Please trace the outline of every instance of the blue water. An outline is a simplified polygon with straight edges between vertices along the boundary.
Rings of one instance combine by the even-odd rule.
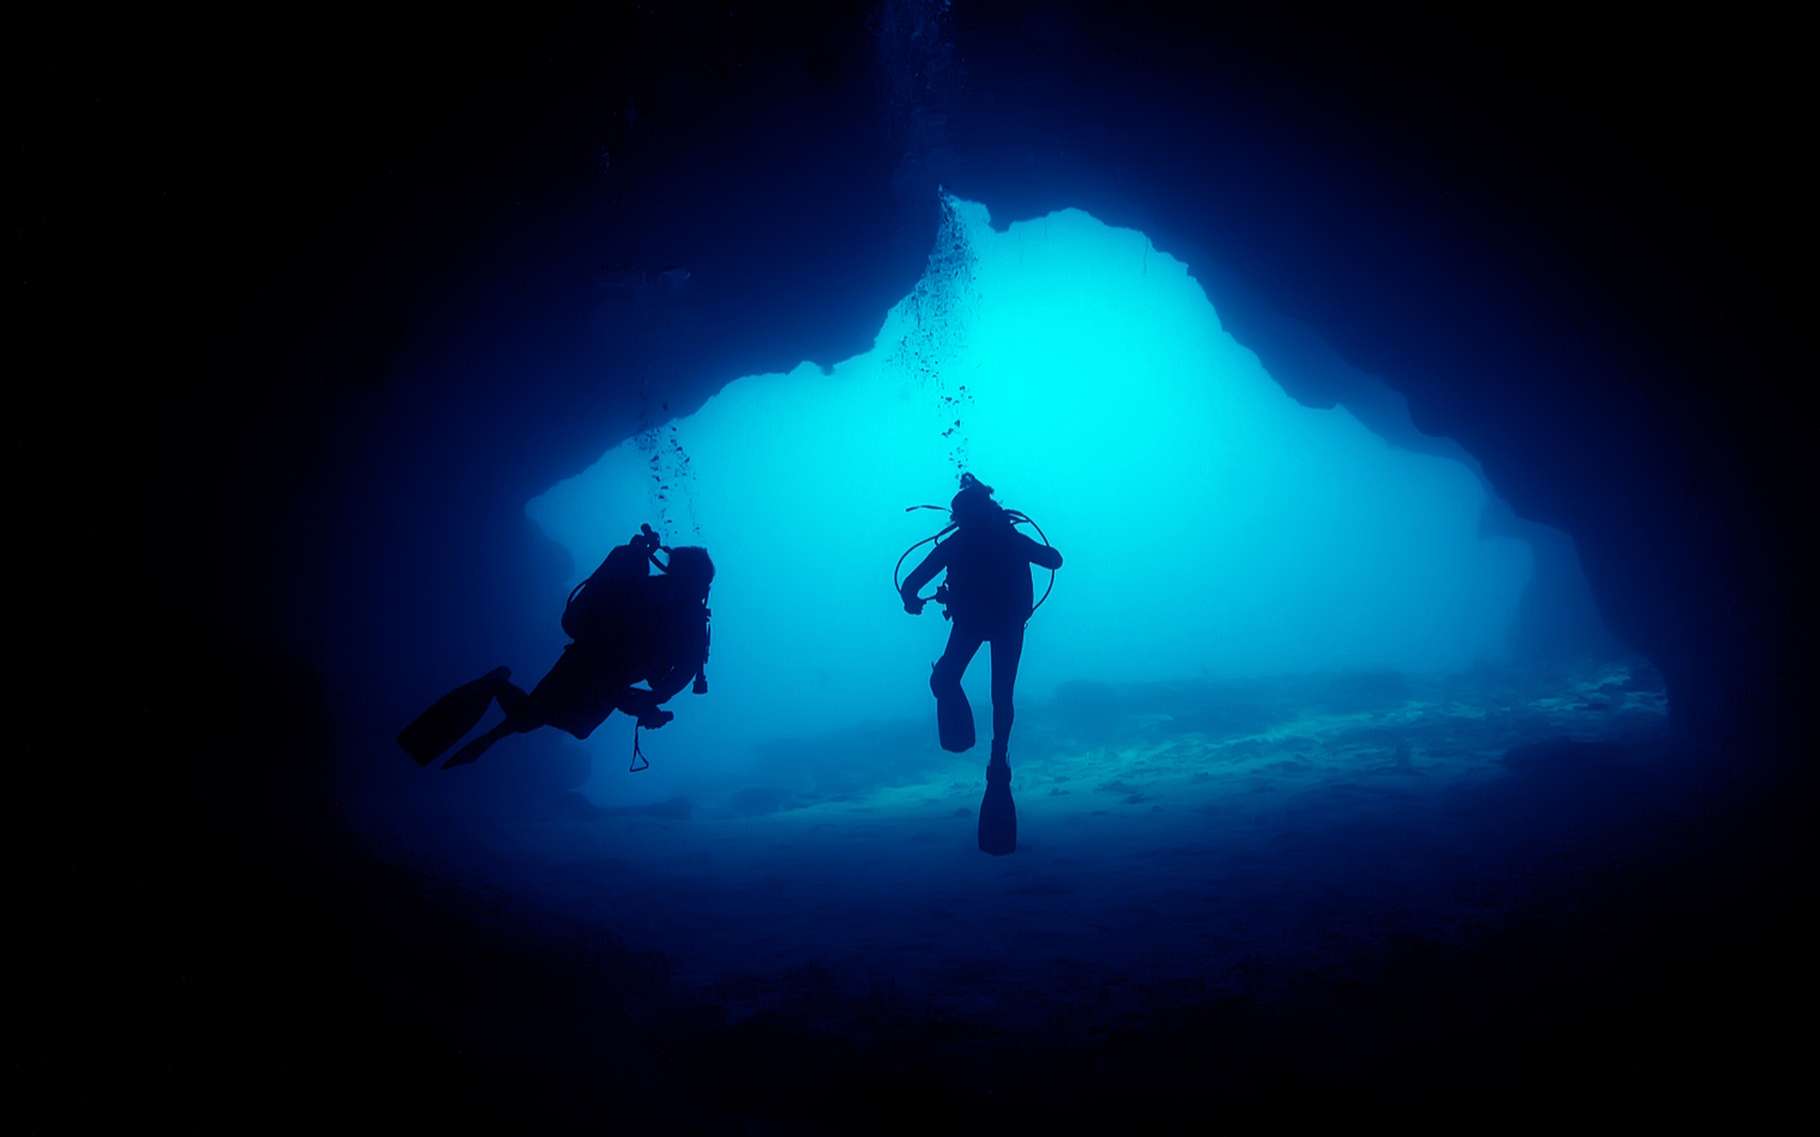
[[[643,430],[526,505],[532,520],[570,552],[575,581],[646,520],[674,543],[705,543],[717,560],[709,695],[676,697],[676,722],[642,739],[653,767],[628,775],[629,722],[616,716],[584,744],[550,732],[502,743],[488,764],[585,760],[590,772],[566,799],[502,810],[425,792],[405,824],[391,802],[365,821],[378,843],[503,926],[563,937],[607,936],[665,957],[677,984],[734,1019],[766,1011],[852,1016],[879,989],[945,1015],[986,1015],[1000,1026],[1070,1004],[1093,1016],[1179,992],[1260,991],[1306,973],[1365,967],[1400,936],[1467,939],[1544,886],[1547,856],[1610,825],[1581,811],[1583,780],[1649,778],[1662,760],[1667,705],[1658,676],[1619,649],[1600,657],[1516,658],[1510,648],[1534,565],[1528,544],[1484,529],[1498,504],[1466,461],[1394,448],[1344,410],[1297,405],[1227,332],[1193,276],[1144,237],[1071,210],[996,230],[981,207],[951,198],[927,275],[885,318],[873,350],[830,368],[737,378],[687,414],[654,409]],[[1021,840],[1014,857],[986,858],[974,846],[985,750],[954,756],[938,749],[926,676],[948,630],[934,609],[911,619],[891,591],[892,562],[946,518],[905,506],[947,500],[962,470],[978,471],[1006,503],[1034,515],[1067,560],[1028,634],[1011,752]],[[966,680],[983,732],[989,707],[984,654]]]
[[[735,1018],[764,1011],[801,1013],[806,987],[825,986],[817,1013],[859,1014],[879,987],[916,1006],[1005,1028],[1066,1007],[1085,1017],[1138,1008],[1174,985],[1258,995],[1312,973],[1366,972],[1400,936],[1453,943],[1499,927],[1507,912],[1556,882],[1543,869],[1566,850],[1616,844],[1612,792],[1628,800],[1660,774],[1664,695],[1645,665],[1612,664],[1539,676],[1491,670],[1418,681],[1383,672],[1286,680],[1071,686],[1022,712],[1015,779],[1021,846],[1011,858],[986,858],[973,845],[982,763],[935,750],[933,725],[919,720],[814,735],[764,750],[766,775],[706,799],[570,809],[483,828],[458,813],[441,819],[410,857],[427,877],[457,880],[469,906],[525,933],[556,926],[564,937],[608,936],[667,958],[678,986]],[[1523,747],[1541,739],[1567,742],[1526,761]]]
[[[902,551],[946,520],[905,506],[948,501],[961,471],[971,469],[1037,522],[1068,559],[1052,598],[1032,624],[1019,686],[1025,698],[1045,697],[1070,680],[1240,677],[1379,668],[1434,675],[1501,658],[1532,567],[1527,543],[1480,532],[1490,495],[1464,462],[1393,448],[1341,408],[1317,411],[1294,403],[1222,325],[1198,282],[1144,236],[1072,210],[995,230],[982,207],[952,199],[924,280],[886,316],[873,350],[829,368],[735,379],[694,413],[661,419],[527,506],[533,521],[570,551],[577,581],[646,519],[676,543],[706,543],[717,560],[711,698],[682,701],[663,742],[678,757],[635,787],[597,778],[587,792],[601,804],[707,791],[706,781],[746,777],[757,749],[778,739],[928,715],[927,669],[946,636],[939,618],[906,619],[891,590],[891,566]],[[971,697],[985,706],[985,660],[967,677]]]

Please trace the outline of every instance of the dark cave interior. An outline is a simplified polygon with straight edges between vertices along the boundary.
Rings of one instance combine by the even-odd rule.
[[[111,30],[90,84],[46,77],[30,88],[49,173],[29,186],[27,320],[79,337],[96,308],[70,302],[105,282],[110,342],[69,341],[138,361],[116,407],[148,577],[139,731],[177,750],[141,811],[160,818],[133,901],[135,1010],[120,1031],[158,1108],[226,1118],[261,1101],[327,1121],[359,1103],[368,1118],[540,1127],[643,1115],[719,1130],[742,1118],[788,1131],[994,1118],[1168,1117],[1185,1102],[1417,1103],[1501,1093],[1513,1112],[1588,1094],[1610,1109],[1667,1109],[1687,1093],[1724,1108],[1764,1109],[1796,1076],[1769,1032],[1811,999],[1799,978],[1806,772],[1791,690],[1801,446],[1783,392],[1813,356],[1785,272],[1811,251],[1811,178],[1799,166],[1798,45],[1764,27],[1423,15],[1182,12],[1156,5],[888,3],[785,11],[688,4],[473,24],[394,18],[245,32],[228,52],[201,18]],[[1278,1001],[1159,999],[1149,1013],[1060,1035],[981,1034],[909,1016],[883,996],[858,1034],[664,1004],[665,961],[616,943],[574,948],[502,930],[346,838],[336,800],[367,774],[338,764],[338,738],[404,721],[401,701],[336,714],[380,675],[477,644],[530,644],[518,611],[476,607],[475,592],[561,594],[564,558],[528,528],[523,503],[637,427],[628,391],[644,387],[686,411],[723,378],[853,355],[924,267],[940,187],[986,204],[999,225],[1070,205],[1143,232],[1194,271],[1227,323],[1298,401],[1372,416],[1370,399],[1304,362],[1292,322],[1404,396],[1414,427],[1469,450],[1516,516],[1571,535],[1606,625],[1662,671],[1690,782],[1656,800],[1576,771],[1534,789],[1536,814],[1605,807],[1661,822],[1597,852],[1493,937],[1458,949],[1408,942],[1370,983],[1302,982]],[[692,274],[687,301],[602,305],[601,284],[678,266]],[[489,791],[519,806],[560,796],[574,772],[553,764],[501,774]],[[50,919],[75,919],[81,856],[39,884]],[[51,1074],[89,1031],[64,1013],[41,1036]],[[81,522],[45,503],[42,530],[82,541]],[[420,586],[452,559],[465,564],[464,591]]]

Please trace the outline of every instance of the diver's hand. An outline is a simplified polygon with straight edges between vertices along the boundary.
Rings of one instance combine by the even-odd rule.
[[[674,719],[674,714],[657,707],[653,707],[640,713],[637,720],[640,727],[647,729],[658,729]]]
[[[911,615],[921,615],[927,602],[925,599],[917,597],[906,597],[903,602],[904,610]]]

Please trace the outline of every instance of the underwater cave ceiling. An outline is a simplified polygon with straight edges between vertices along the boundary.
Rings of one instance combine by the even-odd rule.
[[[509,238],[485,249],[481,283],[544,277],[503,300],[540,313],[553,363],[495,350],[496,390],[459,394],[498,413],[499,430],[451,445],[448,470],[484,471],[498,493],[521,503],[583,468],[630,428],[624,395],[641,383],[684,413],[734,377],[853,356],[922,271],[936,219],[936,187],[984,204],[998,226],[1070,206],[1143,233],[1197,276],[1230,331],[1296,399],[1316,407],[1342,403],[1393,438],[1395,425],[1326,369],[1301,365],[1310,337],[1402,394],[1418,430],[1458,441],[1518,515],[1571,533],[1610,628],[1661,665],[1682,722],[1712,743],[1762,735],[1776,720],[1772,675],[1781,643],[1774,505],[1759,492],[1782,461],[1787,422],[1763,422],[1727,388],[1733,375],[1763,373],[1791,354],[1773,302],[1737,251],[1690,217],[1700,186],[1676,187],[1611,145],[1605,118],[1553,118],[1568,90],[1533,110],[1557,134],[1515,128],[1539,94],[1495,69],[1476,79],[1466,56],[1445,66],[1454,99],[1434,99],[1432,59],[1395,82],[1391,57],[1365,70],[1344,27],[1303,51],[1235,60],[1173,48],[1134,54],[1163,17],[1146,9],[1107,31],[1062,21],[1026,35],[1030,13],[956,23],[954,53],[966,61],[965,99],[923,73],[885,109],[859,67],[823,75],[782,50],[761,83],[734,71],[688,91],[702,113],[681,126],[654,117],[642,164],[637,149],[611,173],[608,207],[589,206],[564,161],[514,176],[551,180],[550,207],[500,221]],[[651,310],[602,298],[601,266],[622,257],[649,271],[679,267],[690,274],[680,299]],[[1322,66],[1341,78],[1281,93]],[[1390,92],[1358,106],[1358,81]],[[486,328],[468,328],[463,351],[486,339]]]
[[[1305,237],[1307,218],[1281,203],[1308,203],[1310,192],[1276,194],[1261,176],[1252,191],[1219,197],[1183,193],[1182,149],[1165,169],[1146,170],[1130,151],[1094,156],[1109,140],[1100,130],[1055,146],[1076,156],[1054,166],[1028,152],[1009,173],[993,166],[994,151],[1013,148],[1024,127],[1007,122],[1002,139],[985,134],[972,154],[948,153],[938,179],[952,191],[985,203],[999,225],[1068,205],[1083,208],[1111,224],[1140,228],[1199,277],[1228,327],[1297,400],[1318,408],[1342,403],[1395,442],[1414,444],[1406,424],[1374,412],[1376,378],[1407,398],[1409,420],[1425,433],[1455,440],[1477,459],[1490,483],[1522,518],[1557,526],[1576,538],[1590,584],[1613,631],[1657,660],[1670,684],[1680,721],[1713,742],[1727,741],[1762,708],[1756,695],[1768,668],[1753,638],[1767,614],[1748,612],[1752,588],[1732,583],[1755,572],[1748,511],[1740,509],[1722,454],[1685,444],[1674,400],[1686,379],[1658,380],[1662,356],[1553,322],[1537,304],[1505,308],[1513,295],[1538,287],[1529,269],[1486,241],[1436,251],[1418,231],[1434,221],[1426,209],[1389,211],[1365,199],[1321,203],[1330,226],[1352,232],[1343,255]],[[781,343],[773,337],[717,376],[723,380],[806,359],[828,364],[838,360],[890,299],[842,323],[825,318],[861,298],[887,298],[874,261],[822,273],[811,288],[790,292],[788,303],[809,314],[810,336]],[[1311,338],[1328,344],[1355,367],[1361,387],[1336,387],[1333,368],[1299,367]],[[738,327],[745,308],[778,304],[735,292],[704,301],[721,311],[694,315],[703,326]],[[688,371],[660,345],[642,354],[651,380]],[[596,433],[556,475],[565,477],[592,461],[608,438]],[[704,249],[689,265],[696,279],[715,277],[714,256]],[[1124,171],[1113,187],[1080,176],[1084,167]],[[1733,597],[1727,621],[1714,620],[1705,596]],[[901,254],[900,243],[901,296],[922,260]],[[669,397],[689,407],[711,392],[683,390]],[[1671,486],[1704,486],[1699,499],[1678,497]],[[1287,176],[1324,181],[1320,170],[1305,170]],[[906,212],[895,194],[876,206]],[[549,483],[522,486],[528,498]],[[927,170],[931,202],[937,169]]]

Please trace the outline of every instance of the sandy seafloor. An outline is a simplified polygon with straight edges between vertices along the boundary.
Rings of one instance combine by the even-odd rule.
[[[895,723],[775,747],[766,781],[729,788],[723,797],[618,810],[586,804],[515,825],[450,820],[448,844],[404,858],[489,921],[564,943],[580,958],[604,940],[665,957],[674,986],[736,1021],[786,1009],[844,1031],[886,1004],[945,1019],[987,1018],[1000,1027],[1100,1020],[1233,993],[1268,999],[1272,991],[1367,971],[1401,940],[1459,943],[1489,930],[1543,888],[1559,892],[1633,826],[1649,826],[1651,791],[1675,765],[1661,680],[1646,665],[1614,660],[1531,674],[1493,668],[1437,680],[1358,674],[1228,683],[1071,684],[1049,701],[1021,703],[1012,754],[1021,846],[1013,857],[985,857],[974,845],[986,747],[955,756],[936,748],[933,722]]]

